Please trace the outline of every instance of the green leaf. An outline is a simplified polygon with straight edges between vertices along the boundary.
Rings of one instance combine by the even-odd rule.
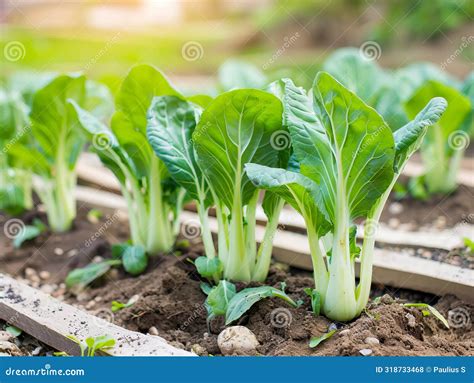
[[[288,203],[297,211],[305,217],[309,218],[316,229],[323,235],[329,230],[329,225],[324,216],[319,210],[315,202],[317,197],[316,184],[308,178],[301,174],[278,168],[272,168],[255,164],[246,164],[245,169],[247,175],[252,182],[257,188],[268,190],[284,199]]]
[[[395,157],[394,168],[397,173],[401,172],[405,164],[412,154],[422,145],[423,139],[428,130],[428,127],[436,123],[447,108],[447,103],[445,99],[441,97],[435,97],[428,102],[421,111],[416,115],[414,119],[404,126],[394,132],[395,146]]]
[[[21,335],[23,331],[20,329],[16,327],[12,326],[7,326],[5,329],[9,334],[16,338],[17,337]]]
[[[229,91],[229,90],[246,88],[261,89],[266,85],[267,79],[263,72],[256,67],[244,61],[231,59],[227,61],[219,68],[218,75],[219,82],[224,91]]]
[[[466,237],[463,238],[464,244],[470,251],[474,253],[474,241]]]
[[[334,334],[337,330],[333,330],[318,337],[312,337],[310,341],[309,346],[310,348],[314,348],[318,346],[319,344],[333,336]]]
[[[256,303],[265,298],[280,298],[294,307],[298,304],[282,291],[270,286],[260,286],[262,287],[246,288],[238,293],[230,300],[226,314],[226,325],[227,325],[238,319],[252,307]]]
[[[416,91],[414,95],[406,102],[405,107],[409,117],[414,117],[422,107],[428,103],[433,97],[443,97],[448,104],[441,107],[445,109],[434,128],[429,130],[426,136],[424,147],[432,145],[435,140],[436,134],[435,129],[439,129],[445,143],[445,150],[449,153],[453,152],[449,149],[448,138],[451,133],[459,129],[471,109],[470,100],[456,89],[435,81],[428,81]],[[433,158],[437,158],[435,152]]]
[[[320,315],[321,305],[321,295],[316,289],[306,288],[305,287],[304,292],[310,297],[311,301],[311,304],[312,310],[315,315]]]
[[[131,246],[131,243],[129,242],[123,242],[125,243],[114,244],[111,246],[112,258],[115,259],[121,259],[126,249]]]
[[[115,300],[111,302],[111,308],[112,312],[116,312],[121,310],[125,308],[131,307],[133,305],[138,301],[139,297],[138,295],[134,295],[134,296],[130,298],[127,302],[128,303],[123,303]]]
[[[209,294],[213,288],[209,283],[201,282],[200,284],[200,288],[202,292],[206,295],[210,295]]]
[[[132,275],[138,275],[144,272],[148,264],[148,258],[144,249],[142,246],[137,245],[135,246],[128,246],[123,253],[122,258],[123,266],[126,271]]]
[[[37,237],[45,231],[47,227],[38,219],[33,220],[33,225],[25,225],[19,232],[15,237],[13,241],[14,248],[20,248],[23,243]]]
[[[370,105],[374,106],[376,99],[385,83],[388,79],[384,72],[377,64],[375,60],[367,60],[358,48],[343,48],[337,50],[328,57],[323,65],[323,70],[329,73],[347,88],[359,96],[363,100]]]
[[[241,195],[241,206],[245,206],[254,194],[255,188],[244,173],[243,168],[245,164],[250,162],[270,166],[278,166],[283,162],[281,158],[286,156],[287,163],[290,149],[278,150],[272,145],[272,135],[285,131],[282,125],[282,109],[281,102],[274,96],[262,91],[245,89],[232,91],[222,94],[213,101],[204,112],[193,134],[193,139],[201,168],[218,199],[231,209],[234,203],[234,196]]]
[[[235,285],[225,280],[221,280],[218,285],[211,290],[208,295],[206,302],[210,312],[214,316],[218,316],[225,315],[227,311],[229,303],[236,294],[236,289]]]
[[[154,97],[148,113],[147,136],[150,144],[155,153],[165,164],[174,180],[181,186],[187,190],[192,198],[199,200],[207,187],[201,171],[197,163],[192,142],[192,135],[196,126],[195,109],[187,102],[175,96]]]
[[[223,271],[223,263],[217,257],[209,258],[205,256],[199,256],[195,261],[195,265],[197,270],[201,277],[210,279],[217,275],[221,275]]]
[[[445,327],[449,329],[449,324],[448,322],[440,312],[435,308],[427,304],[423,303],[406,303],[402,306],[409,307],[413,307],[417,308],[426,309],[430,311],[436,318],[442,322]]]
[[[69,273],[65,281],[67,288],[74,288],[79,290],[85,287],[108,272],[112,266],[119,265],[123,262],[116,260],[111,260],[98,263],[93,263],[83,268],[79,268],[74,270]]]

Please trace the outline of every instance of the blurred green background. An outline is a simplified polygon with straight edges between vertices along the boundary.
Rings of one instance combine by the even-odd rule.
[[[335,49],[345,46],[360,46],[368,41],[375,41],[381,48],[379,64],[394,68],[419,60],[430,61],[460,78],[473,69],[474,51],[474,1],[462,0],[327,0],[230,0],[175,1],[171,0],[85,1],[19,1],[5,0],[0,2],[1,42],[3,52],[1,64],[2,78],[19,69],[30,69],[44,71],[83,71],[115,89],[131,65],[144,62],[154,64],[170,76],[179,86],[190,89],[212,87],[217,68],[229,57],[240,57],[256,65],[271,78],[289,75],[302,85],[310,84],[325,57]]]

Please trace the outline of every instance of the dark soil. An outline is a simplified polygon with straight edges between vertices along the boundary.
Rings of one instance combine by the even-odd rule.
[[[200,287],[201,282],[190,260],[196,257],[200,251],[199,245],[192,247],[194,252],[184,249],[173,254],[154,257],[146,273],[138,278],[130,278],[118,269],[113,269],[99,283],[76,296],[64,293],[63,281],[69,270],[87,264],[96,257],[107,258],[111,256],[110,243],[121,242],[128,238],[127,224],[112,211],[105,211],[99,222],[90,222],[87,218],[88,207],[82,206],[72,232],[61,234],[46,233],[19,249],[13,249],[9,239],[0,236],[0,246],[7,251],[0,253],[0,271],[27,278],[26,268],[49,272],[50,276],[45,280],[36,280],[37,287],[53,286],[51,294],[93,312],[110,311],[111,301],[127,302],[134,294],[140,297],[135,304],[113,314],[114,322],[129,329],[146,333],[154,326],[160,335],[174,345],[204,355],[219,355],[220,351],[217,345],[217,336],[224,327],[223,318],[217,318],[212,321],[209,330],[206,323],[205,296]],[[405,299],[411,302],[425,302],[435,306],[447,317],[453,313],[462,313],[467,319],[449,330],[438,320],[432,316],[424,317],[419,309],[403,307],[399,301],[386,296],[377,304],[373,304],[356,320],[348,324],[333,324],[323,316],[314,316],[310,310],[310,302],[303,289],[313,285],[311,274],[291,269],[284,265],[274,264],[267,283],[279,288],[282,281],[287,282],[286,292],[295,300],[303,300],[304,304],[296,310],[277,299],[267,299],[256,304],[238,323],[247,327],[255,334],[260,344],[258,352],[263,355],[360,355],[361,350],[370,349],[373,355],[474,355],[473,329],[470,320],[474,314],[474,307],[451,296],[439,298],[430,295],[380,286],[373,286],[372,298],[388,293],[397,299]],[[337,326],[338,332],[331,338],[313,350],[308,347],[309,338],[326,333],[331,326]],[[36,217],[45,218],[41,213],[35,212],[19,217],[26,223],[30,223]],[[0,235],[3,235],[3,226],[8,217],[0,215]],[[379,344],[367,344],[367,338],[377,338]]]
[[[381,221],[387,223],[394,219],[403,224],[410,224],[409,229],[414,230],[420,227],[435,227],[442,229],[465,223],[474,224],[474,189],[464,185],[459,185],[457,190],[447,195],[432,196],[429,200],[425,201],[415,199],[407,195],[400,200],[392,193],[382,213]],[[393,204],[401,204],[401,210],[397,213],[398,209],[393,209]]]
[[[309,273],[286,271],[273,267],[267,283],[278,288],[283,281],[287,283],[286,291],[294,300],[303,299],[304,305],[296,309],[277,299],[267,299],[256,304],[237,324],[246,326],[256,335],[260,345],[258,352],[263,355],[360,355],[360,350],[371,349],[373,355],[474,355],[474,332],[468,319],[461,327],[446,329],[440,321],[432,316],[424,317],[419,309],[403,307],[399,299],[406,299],[410,302],[426,302],[437,307],[446,318],[459,312],[469,318],[474,315],[474,306],[462,302],[452,296],[446,296],[440,299],[429,295],[406,291],[390,290],[381,286],[375,286],[372,296],[379,296],[387,291],[399,297],[395,301],[388,295],[384,295],[377,304],[371,304],[360,318],[348,324],[333,323],[321,316],[314,316],[310,310],[310,302],[302,290],[313,283]],[[219,318],[212,320],[209,332],[206,322],[206,310],[203,304],[206,297],[200,290],[200,282],[189,263],[182,259],[167,258],[159,268],[138,278],[129,278],[116,283],[110,283],[102,288],[87,290],[88,300],[100,297],[100,307],[109,308],[113,299],[124,302],[137,293],[141,298],[132,306],[114,314],[114,322],[129,329],[146,333],[152,326],[158,330],[159,335],[178,347],[196,351],[203,355],[220,355],[216,337],[224,328],[223,320]],[[307,346],[310,338],[327,332],[330,326],[337,326],[338,332],[331,338],[313,350]],[[379,345],[367,344],[366,338],[377,338]]]
[[[90,208],[82,205],[78,207],[78,215],[72,230],[66,233],[54,234],[48,231],[25,244],[19,249],[14,248],[11,240],[5,236],[4,225],[10,217],[0,212],[0,225],[2,229],[0,233],[0,271],[4,271],[13,276],[24,276],[26,268],[31,268],[37,271],[46,271],[50,273],[49,283],[62,283],[71,269],[87,266],[95,257],[109,258],[111,254],[110,243],[124,242],[129,239],[128,225],[124,225],[119,214],[111,210],[104,211],[103,215],[98,222],[91,222],[86,218]],[[39,218],[46,224],[46,215],[36,210],[24,214],[18,218],[26,225],[32,224],[34,219]],[[98,236],[98,232],[103,234]]]

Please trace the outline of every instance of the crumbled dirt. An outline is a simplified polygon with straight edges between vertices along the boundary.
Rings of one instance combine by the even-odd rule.
[[[220,351],[217,345],[217,335],[225,328],[222,317],[212,320],[208,329],[204,304],[206,296],[200,289],[201,282],[191,261],[201,252],[199,246],[192,246],[193,252],[183,249],[174,255],[152,257],[147,273],[134,279],[114,268],[96,285],[76,296],[65,294],[61,284],[70,269],[86,265],[96,256],[110,258],[110,243],[127,240],[127,225],[118,220],[104,230],[99,230],[114,216],[112,211],[107,212],[99,222],[93,224],[86,219],[88,208],[81,207],[73,231],[65,234],[43,235],[15,251],[6,238],[1,238],[1,246],[6,246],[6,251],[0,255],[0,270],[23,278],[27,267],[50,272],[50,281],[40,281],[39,285],[46,282],[58,290],[51,293],[55,296],[59,290],[63,290],[59,297],[93,313],[110,312],[111,302],[115,300],[125,303],[134,295],[139,295],[138,301],[129,307],[108,316],[117,324],[129,329],[146,333],[154,326],[159,335],[178,347],[197,352],[201,355],[219,355]],[[425,302],[436,306],[445,317],[452,316],[455,324],[449,331],[441,322],[432,316],[424,317],[419,309],[403,307],[400,303],[386,296],[377,304],[373,304],[356,320],[347,324],[333,323],[321,316],[314,316],[310,310],[310,301],[302,289],[313,285],[311,274],[275,264],[266,283],[279,288],[282,281],[286,283],[286,292],[295,300],[303,300],[303,305],[296,309],[277,299],[267,299],[256,304],[236,323],[248,327],[257,337],[260,344],[258,352],[263,355],[360,355],[360,350],[371,349],[371,355],[474,355],[474,335],[470,317],[474,317],[474,307],[451,296],[447,296],[440,299],[431,295],[380,286],[373,286],[372,297],[388,293],[399,299],[404,299],[410,302]],[[337,333],[314,349],[310,349],[308,345],[310,338],[327,332],[330,326],[339,328]],[[45,218],[40,212],[21,216],[25,223],[30,223],[36,217]],[[98,232],[102,233],[89,247],[85,244]],[[367,344],[367,338],[377,338],[379,344]],[[56,248],[64,249],[64,254],[57,254]],[[67,256],[72,249],[76,255]],[[1,234],[4,226],[0,221]],[[0,216],[5,221],[8,217]],[[245,286],[238,285],[239,290]]]
[[[420,227],[435,227],[439,229],[443,229],[447,227],[453,227],[457,224],[467,223],[474,224],[474,188],[463,185],[459,185],[457,190],[447,195],[432,196],[429,200],[425,201],[415,199],[407,195],[400,200],[392,193],[382,213],[381,221],[390,224],[390,220],[397,219],[399,223],[412,225],[406,229],[415,230]],[[399,213],[394,213],[394,209],[390,209],[390,205],[399,202],[402,204],[402,209]]]
[[[310,274],[292,270],[288,273],[273,267],[267,283],[279,288],[281,282],[286,281],[286,292],[295,300],[301,299],[304,303],[300,308],[294,308],[277,299],[267,299],[258,303],[235,324],[247,326],[256,335],[260,345],[257,351],[263,355],[360,355],[360,350],[370,348],[373,355],[474,355],[474,332],[469,321],[474,314],[474,307],[451,296],[439,298],[416,292],[392,290],[376,285],[371,296],[379,296],[387,291],[404,300],[394,300],[387,294],[378,303],[370,305],[360,318],[348,324],[334,323],[321,316],[314,316],[310,310],[310,302],[303,289],[313,284]],[[89,300],[99,296],[101,308],[109,308],[113,299],[125,302],[133,295],[140,294],[140,299],[132,306],[115,313],[113,322],[132,330],[147,333],[151,327],[156,327],[159,335],[174,345],[189,350],[197,350],[204,355],[220,355],[216,337],[224,328],[223,318],[217,318],[212,321],[209,330],[206,323],[206,310],[203,304],[206,296],[200,289],[200,282],[189,263],[183,258],[167,259],[162,263],[160,268],[138,278],[127,278],[116,284],[88,290]],[[457,328],[446,329],[440,321],[432,316],[424,317],[420,309],[403,307],[400,302],[426,302],[437,307],[447,319],[451,309],[463,316]],[[327,332],[330,326],[335,326],[339,329],[334,336],[313,350],[307,346],[310,338]],[[365,343],[367,338],[376,338],[380,343],[375,345]],[[410,315],[414,317],[413,327],[408,326]]]
[[[0,253],[0,271],[4,271],[13,276],[24,276],[26,268],[31,268],[37,271],[47,271],[50,275],[48,283],[62,283],[71,269],[88,265],[94,257],[110,258],[111,254],[111,248],[110,243],[124,242],[129,238],[128,225],[123,225],[120,221],[120,215],[113,210],[101,209],[103,215],[96,224],[91,222],[86,218],[90,208],[82,204],[78,209],[78,214],[71,231],[64,233],[53,233],[46,231],[36,238],[22,245],[20,249],[15,249],[11,240],[5,236],[5,226],[10,217],[0,212],[0,249],[3,249]],[[36,209],[14,218],[20,220],[26,225],[30,225],[36,218],[46,223],[46,215]]]
[[[27,334],[23,332],[16,337],[12,336],[7,340],[0,340],[0,356],[52,356],[56,350],[55,350]],[[3,337],[7,334],[6,330],[9,325],[0,319],[0,329],[1,337]]]

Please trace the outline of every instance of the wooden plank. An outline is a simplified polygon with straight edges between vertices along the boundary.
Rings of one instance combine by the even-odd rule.
[[[468,224],[461,225],[453,229],[446,229],[433,232],[423,231],[410,231],[394,230],[381,223],[376,234],[376,242],[391,245],[400,245],[433,249],[439,249],[449,251],[463,246],[463,237],[474,238],[474,225]],[[107,169],[103,168],[98,160],[90,157],[85,157],[79,167],[80,173],[83,179],[89,183],[102,185],[106,190],[113,191],[119,191],[120,187],[116,179]],[[279,222],[291,230],[292,227],[302,229],[306,228],[303,218],[297,213],[289,208],[285,208],[280,215]],[[257,212],[257,219],[264,222],[266,221],[266,217],[261,207]],[[357,233],[358,238],[363,238],[363,228],[359,225]]]
[[[194,354],[176,348],[170,345],[162,338],[130,331],[64,303],[38,290],[19,282],[7,275],[0,273],[0,318],[17,327],[46,344],[58,350],[66,352],[71,355],[80,355],[79,347],[66,336],[73,335],[80,339],[105,335],[110,335],[117,341],[114,348],[103,352],[112,356],[194,356]]]
[[[438,295],[446,293],[452,293],[465,300],[472,301],[474,297],[474,270],[466,269],[440,262],[416,257],[403,252],[395,252],[376,248],[374,257],[373,282],[400,288],[411,289]],[[308,241],[306,235],[279,230],[274,237],[273,255],[276,260],[307,270],[312,270],[311,260]],[[126,213],[126,204],[122,197],[113,195],[111,199],[109,193],[79,186],[77,196],[79,200],[99,206],[124,210]],[[185,223],[190,221],[199,222],[197,214],[185,210],[181,215],[181,221]],[[260,243],[264,235],[264,227],[258,225],[256,229],[256,240]],[[210,229],[213,233],[217,233],[217,220],[210,217]],[[358,264],[355,271],[358,273]]]

